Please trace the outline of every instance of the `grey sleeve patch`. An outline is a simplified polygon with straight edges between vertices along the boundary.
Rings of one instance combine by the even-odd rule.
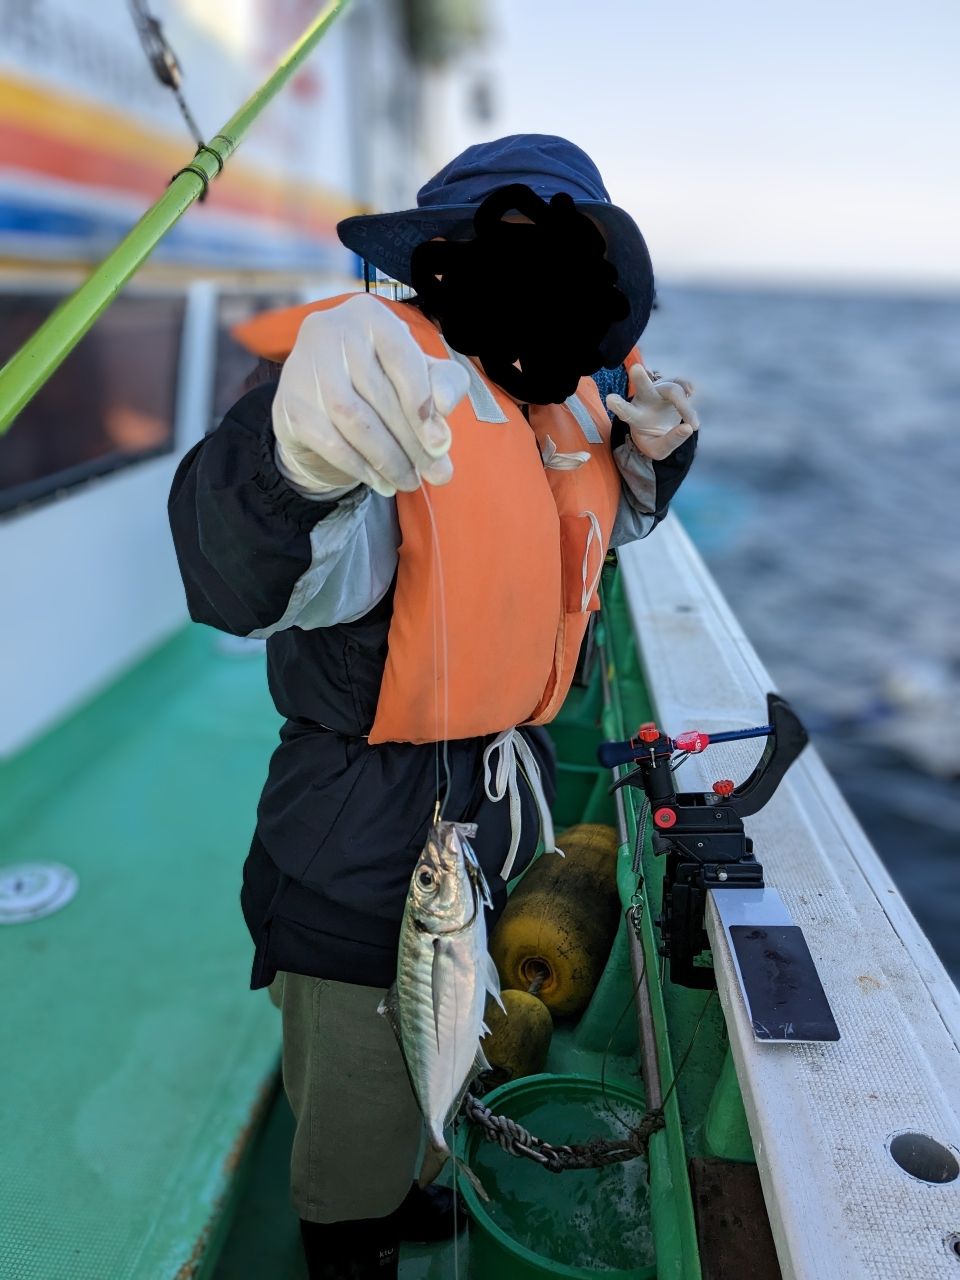
[[[628,439],[616,449],[613,456],[633,506],[642,513],[653,515],[656,510],[656,497],[657,485],[653,461],[639,452]]]
[[[655,516],[639,513],[632,508],[626,495],[624,495],[619,506],[612,531],[608,549],[614,549],[647,536],[656,525]]]
[[[360,489],[342,501],[338,509],[316,524],[310,534],[311,564],[296,582],[283,615],[276,623],[249,633],[252,638],[265,638],[294,625],[307,630],[355,621],[363,616],[381,600],[389,588],[396,571],[400,534],[395,499],[382,497],[367,489]]]
[[[644,537],[654,528],[656,521],[656,478],[652,460],[639,453],[628,439],[614,451],[613,456],[621,475],[623,492],[611,536],[610,549]]]

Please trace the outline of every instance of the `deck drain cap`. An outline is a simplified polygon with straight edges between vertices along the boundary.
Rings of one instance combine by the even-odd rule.
[[[960,1174],[960,1163],[952,1150],[929,1135],[913,1132],[901,1132],[890,1139],[888,1150],[893,1159],[900,1168],[914,1178],[932,1184],[943,1184],[953,1182]]]
[[[0,867],[0,924],[11,924],[36,920],[52,914],[67,904],[75,895],[78,885],[77,875],[70,869],[60,863],[14,863]]]

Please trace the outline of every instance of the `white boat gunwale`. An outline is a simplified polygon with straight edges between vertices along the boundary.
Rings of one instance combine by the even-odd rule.
[[[891,1158],[887,1144],[898,1131],[924,1132],[957,1152],[960,1142],[960,995],[817,754],[810,746],[792,767],[771,804],[745,823],[769,884],[779,890],[806,937],[842,1033],[838,1044],[759,1044],[755,1042],[716,907],[708,904],[707,921],[720,995],[784,1280],[932,1280],[959,1275],[953,1245],[958,1223],[957,1182],[934,1186],[909,1176]],[[631,623],[653,708],[666,731],[746,727],[762,720],[767,691],[776,687],[676,517],[669,517],[650,540],[620,549],[619,558]],[[720,744],[683,765],[683,788],[709,790],[715,777],[745,778],[759,753],[755,743]]]

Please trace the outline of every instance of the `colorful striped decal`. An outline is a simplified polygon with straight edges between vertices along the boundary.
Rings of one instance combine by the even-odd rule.
[[[35,174],[106,192],[156,199],[175,171],[190,161],[190,145],[130,121],[114,110],[44,88],[28,81],[0,75],[0,167],[23,174]],[[311,184],[282,180],[234,160],[212,190],[206,208],[278,223],[302,236],[335,242],[337,220],[361,210],[348,200]]]

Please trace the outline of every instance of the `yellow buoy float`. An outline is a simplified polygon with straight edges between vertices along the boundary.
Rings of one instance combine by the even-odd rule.
[[[506,989],[500,993],[506,1013],[492,1000],[488,1002],[486,1018],[491,1033],[480,1042],[483,1052],[495,1072],[498,1084],[544,1071],[552,1036],[553,1026],[551,1015],[541,1000],[525,991]]]
[[[614,940],[621,913],[616,881],[617,834],[613,827],[597,824],[580,824],[557,836],[557,844],[566,856],[543,854],[531,867],[513,893],[490,939],[490,952],[498,968],[503,988],[526,992],[532,989],[554,1016],[571,1017],[583,1012],[600,978]]]

